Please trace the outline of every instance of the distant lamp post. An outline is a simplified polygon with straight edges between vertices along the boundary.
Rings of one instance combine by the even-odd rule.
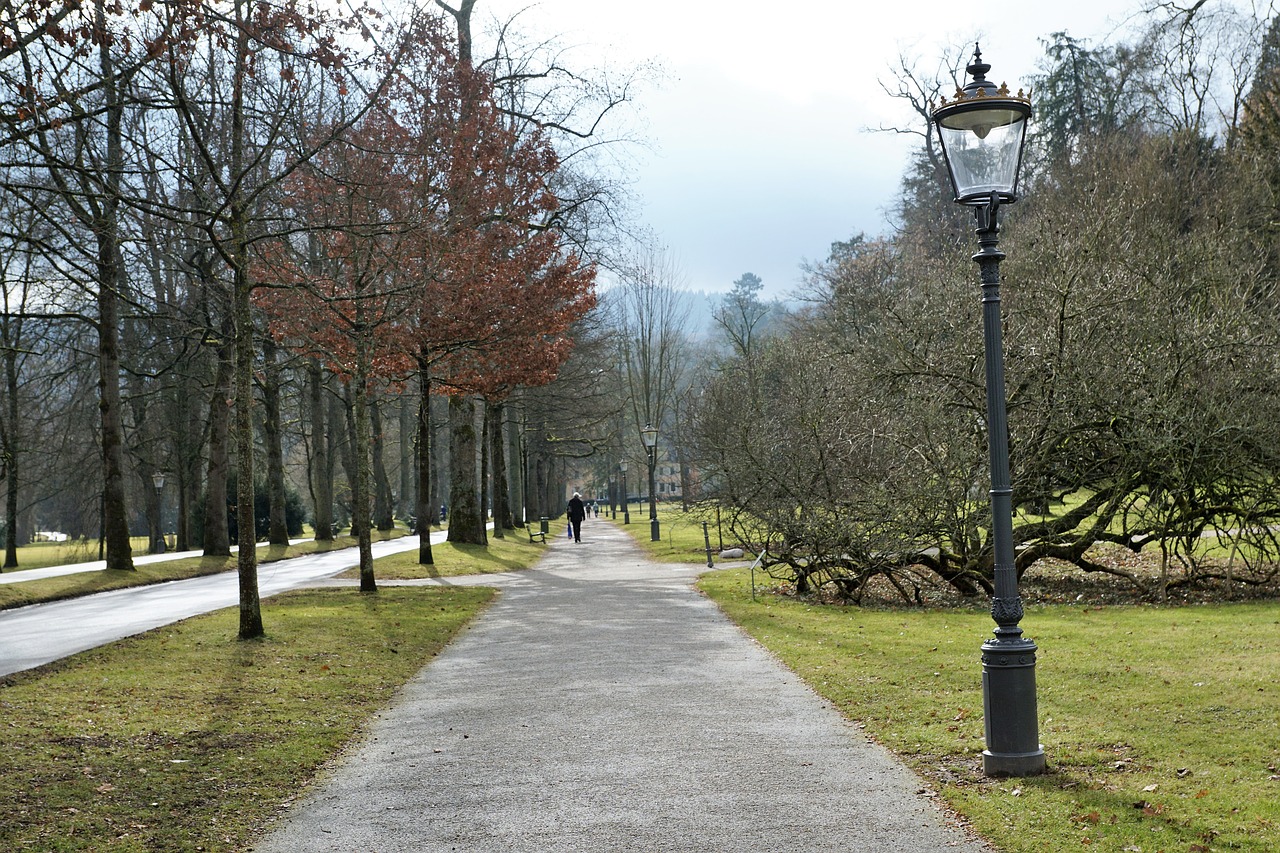
[[[656,511],[656,479],[655,475],[656,461],[656,453],[658,429],[647,423],[645,428],[641,432],[642,440],[647,452],[648,460],[648,483],[651,535],[651,541],[660,541],[660,529]]]
[[[611,473],[609,477],[609,494],[611,518],[616,520],[617,516],[617,476]]]
[[[152,553],[163,554],[166,550],[166,543],[163,528],[163,492],[166,476],[162,471],[155,471],[152,476],[153,484],[156,490],[157,504],[157,534],[151,548]]]
[[[622,491],[621,498],[624,516],[624,524],[629,525],[630,521],[629,516],[629,509],[627,485],[626,475],[628,468],[628,461],[622,460],[619,464],[619,469],[621,473],[621,487]]]
[[[1029,776],[1045,771],[1046,758],[1038,737],[1035,675],[1036,645],[1021,634],[1023,606],[1018,592],[1012,529],[1012,492],[1010,481],[998,268],[1005,255],[997,249],[999,206],[1015,202],[1027,122],[1032,112],[1029,94],[1010,95],[1007,85],[996,86],[985,78],[990,68],[975,45],[973,61],[966,69],[973,79],[949,102],[944,99],[932,112],[958,204],[973,207],[980,250],[972,258],[979,265],[982,287],[985,359],[995,592],[991,606],[995,637],[982,645],[985,741],[983,769],[987,776]]]

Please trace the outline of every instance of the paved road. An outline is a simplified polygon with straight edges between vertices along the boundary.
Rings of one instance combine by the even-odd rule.
[[[0,573],[0,584],[10,584],[68,575],[91,571],[106,570],[106,560],[94,560],[84,562],[28,569],[11,570]],[[163,554],[137,554],[133,556],[134,565],[143,565],[191,557],[200,557],[203,552],[199,550],[178,552],[167,552]]]
[[[498,585],[504,591],[495,605],[401,692],[396,703],[377,718],[367,736],[254,849],[260,853],[371,853],[623,851],[857,851],[861,853],[991,853],[950,821],[921,792],[922,782],[864,736],[689,587],[696,569],[653,564],[612,524],[588,523],[581,546],[556,537],[536,569],[516,575],[442,581]]]
[[[106,560],[94,560],[83,562],[38,568],[12,570],[0,573],[0,584],[8,584],[68,575],[91,571],[106,570]],[[203,556],[203,550],[190,550],[180,552],[170,551],[159,554],[136,554],[132,557],[134,565],[144,565],[186,558]],[[289,544],[296,544],[311,540],[303,539],[291,539]],[[232,554],[238,551],[238,546],[231,546]]]
[[[38,666],[88,649],[205,612],[238,605],[238,575],[233,571],[198,578],[106,592],[74,599],[0,611],[0,676]],[[340,572],[359,562],[355,548],[259,564],[259,590],[263,597],[289,589],[309,585]],[[418,548],[417,535],[373,544],[374,558]],[[444,538],[445,532],[436,532],[433,537]]]

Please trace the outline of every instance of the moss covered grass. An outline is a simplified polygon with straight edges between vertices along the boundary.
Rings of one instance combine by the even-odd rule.
[[[320,767],[361,731],[366,721],[493,597],[492,589],[397,588],[366,596],[347,589],[294,592],[263,601],[268,638],[239,643],[235,608],[189,620],[0,680],[0,709],[5,735],[0,763],[0,850],[81,851],[244,851],[271,816],[296,797]]]
[[[1046,776],[992,781],[980,775],[983,741],[980,648],[993,626],[986,610],[882,610],[822,606],[768,594],[753,602],[746,570],[705,574],[699,585],[739,624],[869,733],[921,773],[981,834],[1009,853],[1077,849],[1104,851],[1274,851],[1280,844],[1280,603],[1260,603],[1161,608],[1137,606],[1030,608],[1022,625],[1040,647],[1037,669],[1040,733],[1050,766]]]

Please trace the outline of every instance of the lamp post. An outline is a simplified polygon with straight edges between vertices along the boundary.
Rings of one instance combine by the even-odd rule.
[[[974,208],[979,251],[972,258],[979,265],[982,292],[995,593],[991,605],[995,637],[982,645],[985,744],[982,769],[987,776],[1029,776],[1045,770],[1045,756],[1038,738],[1035,674],[1036,644],[1021,635],[1023,605],[1018,592],[1012,529],[1012,490],[1010,482],[998,266],[1006,255],[997,249],[999,206],[1015,202],[1026,127],[1031,113],[1030,95],[1011,95],[1006,84],[997,87],[985,77],[991,66],[983,61],[976,45],[973,60],[966,68],[973,81],[933,110],[932,117],[937,127],[957,203]]]
[[[621,473],[621,483],[622,489],[621,500],[623,508],[624,519],[624,523],[629,525],[630,521],[629,516],[629,508],[627,486],[626,475],[628,468],[628,464],[627,460],[622,460],[619,464],[619,469]]]
[[[163,554],[166,550],[166,545],[163,528],[163,488],[165,481],[165,474],[161,471],[155,471],[152,476],[153,484],[156,490],[157,504],[157,535],[155,541],[153,541],[151,551],[155,554]]]
[[[617,478],[615,474],[611,473],[609,477],[609,497],[611,518],[616,520],[617,516]]]
[[[646,424],[645,428],[641,431],[642,440],[647,452],[648,460],[648,483],[651,535],[651,541],[661,541],[659,523],[656,512],[656,480],[655,476],[656,458],[656,449],[658,430],[650,424]]]

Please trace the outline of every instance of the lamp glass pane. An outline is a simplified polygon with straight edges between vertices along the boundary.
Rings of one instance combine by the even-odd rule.
[[[1009,195],[1014,194],[1026,122],[1024,114],[1014,110],[984,110],[965,112],[949,118],[939,125],[941,140],[945,148],[958,199],[989,195],[993,191]]]

